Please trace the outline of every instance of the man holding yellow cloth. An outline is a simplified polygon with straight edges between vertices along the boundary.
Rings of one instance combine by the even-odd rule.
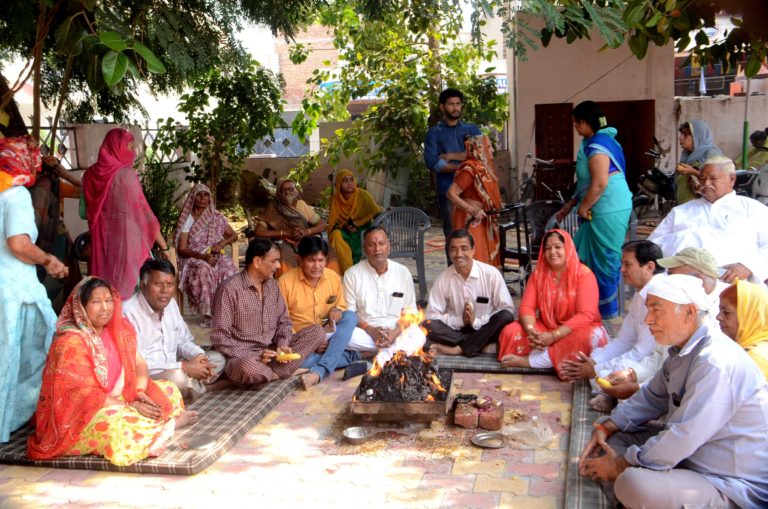
[[[334,194],[331,202],[329,220],[329,233],[330,245],[336,250],[342,274],[361,259],[362,253],[361,233],[367,229],[372,221],[383,210],[366,190],[357,188],[356,180],[353,173],[347,169],[343,169],[336,173]]]

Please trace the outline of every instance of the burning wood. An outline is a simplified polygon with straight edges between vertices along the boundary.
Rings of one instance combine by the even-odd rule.
[[[423,311],[404,312],[398,323],[401,332],[392,346],[381,350],[374,360],[372,369],[363,377],[354,400],[362,402],[396,402],[445,401],[447,396],[446,388],[448,380],[438,371],[438,367],[432,356],[422,351],[426,340],[426,330],[420,326],[424,318]]]
[[[356,395],[356,401],[367,402],[375,401],[394,402],[445,401],[447,396],[446,387],[448,383],[447,377],[439,372],[437,364],[431,356],[421,351],[414,355],[409,356],[400,350],[381,368],[375,374],[374,370],[364,375]]]

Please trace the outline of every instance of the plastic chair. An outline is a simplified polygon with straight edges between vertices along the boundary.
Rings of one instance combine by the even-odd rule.
[[[385,229],[389,236],[391,249],[390,258],[410,258],[416,261],[419,290],[419,299],[423,301],[426,297],[427,289],[424,250],[425,240],[425,233],[432,226],[429,217],[421,210],[411,207],[394,207],[383,212],[373,220],[371,226],[379,226]]]

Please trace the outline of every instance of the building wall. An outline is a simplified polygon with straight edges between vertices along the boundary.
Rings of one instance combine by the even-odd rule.
[[[508,68],[517,85],[515,94],[510,94],[510,109],[514,122],[510,129],[510,148],[513,152],[512,163],[519,177],[523,169],[530,174],[531,165],[524,162],[527,151],[535,154],[534,129],[534,105],[539,104],[569,102],[575,105],[584,100],[609,101],[642,100],[651,99],[655,100],[656,137],[661,141],[663,147],[671,147],[673,151],[676,144],[676,127],[675,104],[673,93],[673,66],[674,52],[672,46],[660,48],[651,46],[645,59],[638,61],[625,46],[615,50],[598,51],[603,44],[598,34],[594,34],[591,40],[582,40],[569,45],[563,39],[553,39],[548,47],[529,52],[527,61],[518,61],[512,54],[508,53]],[[574,153],[581,139],[574,133]]]
[[[295,65],[290,61],[289,54],[290,45],[284,38],[278,37],[275,41],[275,47],[278,57],[279,69],[286,83],[283,98],[286,102],[286,110],[299,110],[307,85],[306,81],[311,77],[314,69],[334,69],[338,62],[338,55],[333,45],[332,35],[324,26],[312,25],[296,36],[296,42],[305,44],[312,50],[306,61],[299,65]],[[325,66],[323,61],[329,61],[331,66]]]
[[[715,143],[726,156],[733,158],[741,155],[746,96],[720,96],[712,98],[696,98],[682,97],[676,99],[678,115],[678,125],[687,120],[700,119],[705,121],[712,131]],[[758,130],[765,130],[768,126],[768,95],[754,95],[749,98],[749,133]],[[679,159],[680,148],[676,144],[675,153]]]

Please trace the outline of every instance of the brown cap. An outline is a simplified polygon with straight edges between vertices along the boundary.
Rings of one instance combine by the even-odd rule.
[[[656,263],[660,266],[669,269],[687,265],[712,278],[718,279],[717,263],[713,255],[705,249],[693,247],[688,247],[673,256],[658,259]]]

